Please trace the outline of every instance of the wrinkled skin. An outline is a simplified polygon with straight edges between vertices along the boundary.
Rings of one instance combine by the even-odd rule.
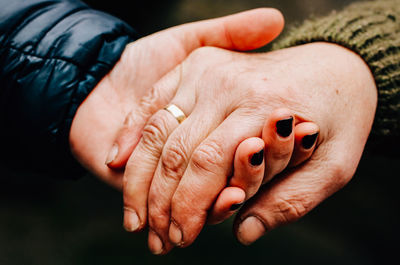
[[[239,122],[253,131],[237,130],[237,138],[230,141],[260,133],[266,114],[282,106],[293,110],[298,121],[313,121],[321,127],[319,146],[309,162],[274,180],[245,205],[236,218],[235,231],[241,243],[250,244],[270,229],[298,219],[348,182],[355,171],[371,126],[376,106],[376,89],[370,71],[361,58],[344,48],[330,44],[312,44],[271,53],[247,55],[209,48],[198,49],[185,60],[190,53],[197,48],[208,45],[235,50],[247,50],[262,46],[278,35],[283,26],[282,17],[276,11],[263,9],[251,12],[262,12],[180,26],[149,36],[129,45],[116,66],[98,85],[79,108],[72,125],[70,137],[71,150],[79,161],[88,169],[107,183],[120,189],[123,185],[123,168],[140,138],[142,129],[153,114],[171,101],[177,91],[185,91],[187,98],[196,98],[195,103],[188,100],[178,103],[190,117],[196,108],[221,113],[219,120],[209,120],[212,125],[197,132],[209,141],[187,142],[184,150],[193,150],[183,156],[189,169],[194,160],[198,168],[211,170],[192,172],[182,169],[182,181],[178,181],[169,192],[172,196],[158,200],[150,207],[149,221],[155,216],[158,203],[171,208],[171,216],[182,235],[179,242],[167,226],[158,227],[157,222],[151,221],[151,228],[160,234],[167,235],[178,245],[186,246],[192,243],[204,223],[213,197],[220,192],[226,181],[226,168],[232,165],[231,156],[219,151],[218,138],[213,139],[208,136],[232,113],[238,114],[224,130],[229,130]],[[137,161],[131,159],[128,163],[125,179],[125,188],[135,178],[129,170]],[[113,159],[109,161],[110,151],[116,142],[119,148]],[[183,64],[161,81],[156,82],[184,60]],[[200,208],[193,209],[191,202],[206,198],[200,201]],[[218,173],[225,178],[215,178],[210,186],[210,176]],[[237,145],[227,144],[229,154]],[[131,204],[127,200],[131,191],[127,190],[124,204]],[[211,156],[216,165],[205,164]],[[170,218],[163,213],[159,215],[169,222]],[[172,142],[166,142],[166,149],[170,148]],[[156,181],[147,194],[158,185]],[[152,150],[148,150],[148,157],[152,157]],[[263,23],[254,23],[254,17]],[[186,133],[181,129],[182,136]]]
[[[120,60],[95,88],[79,108],[74,118],[70,133],[70,144],[72,152],[80,163],[95,175],[107,183],[122,190],[122,170],[134,148],[140,137],[142,129],[149,116],[166,105],[172,96],[166,93],[160,96],[154,94],[153,85],[163,76],[184,60],[194,49],[204,46],[213,46],[236,50],[250,50],[263,46],[278,36],[283,28],[284,21],[280,12],[275,9],[261,8],[225,17],[182,25],[159,32],[136,41],[128,45],[122,55]],[[115,143],[119,148],[115,158],[107,166],[105,162],[109,159],[109,153]]]
[[[263,188],[238,214],[235,228],[239,241],[248,245],[269,230],[281,225],[298,219],[347,183],[353,175],[358,164],[373,122],[377,101],[376,87],[370,70],[359,56],[341,46],[325,43],[315,43],[263,54],[243,54],[210,47],[197,49],[178,67],[155,85],[159,95],[170,93],[175,95],[171,102],[181,108],[188,117],[179,127],[166,111],[158,111],[144,128],[153,132],[145,135],[128,162],[125,173],[124,194],[125,205],[141,214],[148,208],[148,218],[152,235],[149,239],[149,247],[159,247],[159,236],[164,247],[164,253],[170,249],[169,241],[179,246],[188,246],[193,242],[206,222],[207,215],[216,197],[226,185],[226,180],[230,173],[234,153],[239,142],[249,137],[260,135],[267,115],[277,108],[286,107],[294,112],[297,120],[303,122],[312,121],[320,126],[319,146],[309,161],[290,171]],[[151,186],[147,195],[145,187],[151,182]],[[155,152],[161,145],[162,154]]]

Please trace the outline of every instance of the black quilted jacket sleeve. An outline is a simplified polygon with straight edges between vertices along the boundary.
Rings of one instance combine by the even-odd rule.
[[[68,137],[71,122],[78,107],[103,76],[108,73],[119,58],[126,44],[134,40],[136,34],[128,25],[116,18],[91,8],[77,0],[0,0],[0,135],[1,147],[0,163],[13,168],[38,172],[42,172],[61,177],[76,177],[83,171],[69,152]]]

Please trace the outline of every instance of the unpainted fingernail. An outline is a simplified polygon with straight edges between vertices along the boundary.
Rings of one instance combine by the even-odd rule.
[[[250,160],[251,165],[256,166],[258,166],[262,164],[264,157],[264,149],[262,149],[262,150],[252,155],[251,159]]]
[[[139,229],[140,225],[140,221],[138,216],[135,210],[124,207],[124,226],[125,230],[129,232],[133,232]]]
[[[243,203],[239,203],[231,205],[230,210],[231,211],[235,211],[241,207],[244,203],[242,202]]]
[[[291,116],[290,118],[284,119],[277,122],[276,125],[277,132],[280,136],[285,138],[291,135],[293,128],[293,117]]]
[[[302,145],[304,149],[309,149],[313,147],[319,134],[318,132],[316,133],[311,135],[307,135],[303,137],[302,141]]]
[[[123,124],[125,125],[123,126],[130,127],[133,125],[133,124],[132,111],[128,113],[125,119]]]
[[[156,255],[160,255],[163,251],[163,243],[159,236],[152,230],[150,230],[149,233],[148,242],[149,248],[152,253]]]
[[[239,226],[237,234],[237,237],[240,242],[245,245],[249,245],[255,241],[266,233],[266,230],[264,225],[257,217],[253,216],[249,216],[243,221],[242,222]]]
[[[182,239],[183,241],[183,237],[182,232],[178,226],[172,221],[169,228],[169,235],[170,241],[174,244],[178,246],[180,246],[183,244]]]
[[[113,145],[107,157],[105,164],[107,165],[114,161],[118,154],[119,149],[117,144],[113,144]]]

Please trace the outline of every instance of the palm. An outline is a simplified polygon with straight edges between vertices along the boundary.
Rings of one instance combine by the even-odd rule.
[[[96,89],[97,94],[93,94],[85,101],[85,105],[79,109],[80,114],[86,115],[90,115],[84,124],[80,125],[79,145],[84,145],[84,148],[74,149],[75,153],[79,156],[82,151],[91,153],[87,161],[81,161],[88,169],[110,184],[116,187],[121,187],[122,173],[109,170],[104,164],[105,158],[121,125],[125,120],[127,116],[133,123],[129,124],[131,128],[135,128],[138,134],[145,121],[145,117],[138,114],[148,110],[139,110],[140,106],[140,101],[149,91],[154,83],[175,66],[179,64],[186,56],[186,52],[176,39],[172,38],[166,38],[155,36],[149,36],[127,46],[120,60],[110,73],[99,83]],[[94,164],[102,167],[95,167],[90,163],[93,159],[102,162]],[[165,43],[161,49],[156,43]],[[160,108],[164,106],[153,105],[154,109]],[[140,136],[132,135],[133,139]]]

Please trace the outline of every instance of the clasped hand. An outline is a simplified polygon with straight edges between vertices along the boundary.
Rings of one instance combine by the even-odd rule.
[[[174,246],[188,246],[193,242],[207,220],[216,223],[230,216],[232,205],[247,201],[236,217],[235,232],[242,243],[249,244],[271,229],[283,224],[297,220],[348,182],[354,173],[370,130],[376,106],[376,89],[368,67],[357,55],[335,44],[317,43],[262,54],[247,54],[209,47],[199,48],[203,43],[224,48],[249,49],[264,45],[278,34],[283,25],[278,12],[267,9],[253,11],[259,12],[256,23],[252,12],[183,27],[189,37],[195,35],[192,45],[183,45],[190,37],[177,41],[175,34],[183,28],[167,31],[142,39],[128,47],[118,65],[98,86],[79,109],[71,130],[71,147],[78,159],[93,172],[114,186],[123,187],[125,208],[124,224],[129,231],[137,231],[149,225],[149,247],[156,254],[167,253]],[[187,118],[181,125],[162,107],[171,103],[182,109]],[[288,135],[280,135],[276,128],[281,120],[294,130]],[[303,138],[319,133],[318,142],[305,147]],[[250,163],[253,156],[259,154],[262,149],[264,159],[254,167]],[[176,48],[165,54],[160,39]],[[223,24],[220,34],[212,35],[203,28],[220,29]],[[101,104],[105,115],[95,114]],[[250,29],[245,27],[250,21],[256,24]],[[116,170],[127,164],[124,173]],[[86,141],[79,139],[78,135],[87,135]],[[254,35],[242,35],[246,30]],[[100,128],[92,136],[93,128]],[[145,72],[150,68],[154,68],[154,72]],[[103,165],[106,159],[109,167]]]

